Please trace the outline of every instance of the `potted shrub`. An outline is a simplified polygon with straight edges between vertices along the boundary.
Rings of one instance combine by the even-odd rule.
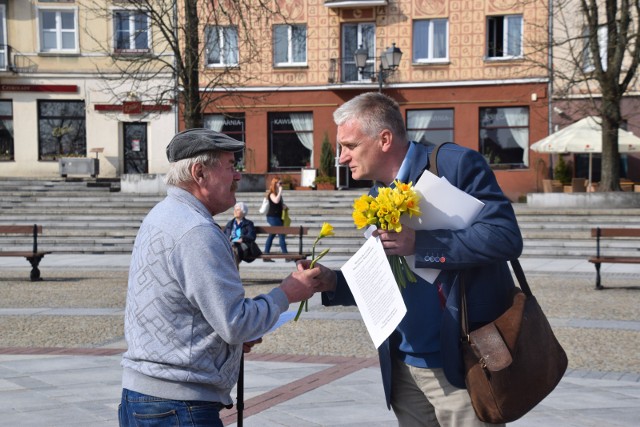
[[[570,185],[572,178],[572,172],[571,168],[565,161],[563,155],[558,155],[558,161],[554,169],[554,179],[561,182],[564,185]]]
[[[321,153],[319,174],[314,181],[314,184],[318,190],[335,189],[336,178],[335,177],[335,159],[332,147],[329,141],[328,135],[325,131],[323,142],[321,148]]]
[[[296,183],[295,179],[291,177],[293,176],[287,175],[285,175],[281,177],[282,187],[283,189],[288,190],[289,190],[295,187]]]
[[[334,190],[335,188],[336,178],[334,177],[324,175],[320,175],[314,180],[314,184],[317,190]]]

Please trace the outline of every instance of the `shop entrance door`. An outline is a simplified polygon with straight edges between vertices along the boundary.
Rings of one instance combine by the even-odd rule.
[[[147,123],[139,122],[123,122],[124,146],[124,174],[143,174],[148,173],[147,142]]]

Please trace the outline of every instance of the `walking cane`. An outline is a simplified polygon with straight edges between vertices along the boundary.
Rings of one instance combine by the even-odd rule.
[[[237,410],[237,427],[243,427],[243,414],[244,404],[243,400],[244,376],[244,350],[241,354],[239,374],[237,385],[237,400],[236,404]]]

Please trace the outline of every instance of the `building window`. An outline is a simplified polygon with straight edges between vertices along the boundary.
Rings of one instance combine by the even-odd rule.
[[[374,71],[376,55],[376,45],[375,34],[376,28],[374,23],[360,23],[356,24],[343,24],[342,29],[342,82],[352,82],[356,81],[369,80],[369,77],[365,77],[360,74],[356,65],[354,56],[357,49],[362,46],[368,50],[368,57],[367,64],[365,68],[366,76],[370,76],[370,73]]]
[[[239,141],[245,141],[245,117],[243,113],[236,114],[208,114],[204,116],[204,127],[215,131],[223,133]],[[234,153],[236,162],[236,168],[243,172],[246,168],[246,161],[253,157],[251,156],[245,156],[246,146],[244,150]]]
[[[583,33],[584,46],[583,49],[583,68],[584,72],[589,73],[595,71],[594,59],[590,49],[589,34],[590,33],[589,28],[584,28]],[[597,32],[597,39],[600,58],[603,71],[607,71],[607,53],[608,35],[606,26],[599,26]]]
[[[491,166],[506,165],[512,168],[529,167],[529,112],[527,107],[517,107],[513,108],[480,108],[480,151]]]
[[[123,11],[115,11],[113,15],[114,29],[114,50],[119,51],[148,51],[150,47],[149,28],[150,30],[149,19],[146,13],[122,10]]]
[[[434,19],[432,20],[416,20],[413,24],[413,63],[443,62],[448,60],[448,23],[447,19]]]
[[[8,65],[7,49],[6,20],[6,6],[0,3],[0,70],[5,70]]]
[[[14,130],[13,121],[12,100],[0,100],[0,161],[14,161]]]
[[[208,66],[234,66],[238,64],[238,36],[237,27],[233,26],[208,26],[206,29],[206,60]]]
[[[40,52],[77,52],[77,22],[76,9],[61,9],[57,10],[49,9],[39,9],[39,16],[40,38]]]
[[[307,61],[307,29],[306,25],[276,25],[274,28],[274,66],[301,65],[305,65]]]
[[[313,115],[310,113],[269,113],[268,117],[269,127],[269,171],[281,171],[298,170],[308,164],[313,155]]]
[[[523,56],[522,42],[523,38],[522,29],[523,26],[522,15],[510,15],[506,16],[495,16],[487,18],[487,58],[500,59],[518,58]]]
[[[423,144],[438,145],[446,142],[450,142],[454,141],[453,129],[454,127],[454,109],[432,109],[430,110],[407,110],[407,131],[409,139]]]
[[[85,101],[47,101],[39,100],[38,106],[39,160],[56,160],[61,157],[72,156],[86,156]]]

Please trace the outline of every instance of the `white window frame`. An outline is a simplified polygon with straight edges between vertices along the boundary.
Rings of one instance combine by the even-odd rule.
[[[274,26],[273,35],[273,47],[274,51],[273,55],[274,59],[274,66],[278,67],[295,66],[303,66],[307,65],[307,49],[308,29],[306,24],[280,24]],[[276,37],[276,28],[287,27],[287,61],[283,62],[276,62],[276,45],[275,41]],[[293,33],[294,27],[305,28],[304,49],[304,61],[300,62],[293,61],[294,53],[294,42]]]
[[[597,34],[597,38],[602,68],[605,72],[607,69],[608,58],[607,54],[608,34],[606,25],[602,25],[598,27]],[[589,43],[589,28],[585,27],[583,30],[584,45],[583,56],[583,71],[586,73],[590,73],[595,71],[594,59],[591,54]]]
[[[487,59],[494,60],[506,60],[523,58],[524,23],[523,19],[523,15],[518,14],[512,15],[491,16],[487,17],[487,38],[486,43],[487,55]],[[489,32],[489,19],[502,18],[503,22],[502,40],[503,48],[503,56],[489,56],[489,44],[491,35]],[[519,53],[515,55],[509,54],[508,50],[509,42],[509,23],[518,18],[520,25],[520,42],[518,47]]]
[[[356,27],[357,38],[354,51],[364,44],[365,30],[367,28],[372,28],[372,35],[371,46],[369,46],[369,53],[370,53],[366,62],[366,69],[369,71],[376,71],[376,59],[377,61],[376,50],[377,38],[376,33],[377,27],[375,22],[364,22],[360,23],[344,23],[341,30],[341,38],[343,47],[341,51],[344,56],[345,48],[348,44],[353,44],[353,40],[346,40],[345,28],[350,27]],[[372,76],[365,73],[365,75],[358,72],[356,80],[347,80],[346,81],[343,70],[341,79],[344,82],[371,82]],[[347,65],[351,65],[355,66],[355,58],[352,57],[343,57],[341,67],[344,70]]]
[[[238,66],[239,60],[238,31],[238,27],[233,25],[208,25],[205,30],[205,60],[206,66],[211,68],[220,67],[230,67]],[[220,49],[222,53],[225,51],[225,44],[229,42],[225,38],[225,32],[222,30],[230,28],[235,29],[236,45],[231,47],[235,51],[236,61],[232,63],[227,63],[224,53],[220,55],[220,62],[209,62],[209,31],[218,31],[218,40],[220,44]],[[233,50],[229,49],[230,53]]]
[[[413,35],[414,53],[416,43],[425,43],[425,40],[416,40],[417,35],[415,28],[417,22],[427,22],[428,26],[427,33],[427,56],[418,58],[414,56],[413,62],[417,64],[426,63],[444,63],[449,62],[449,23],[447,18],[440,18],[436,19],[417,19],[413,21]],[[445,22],[445,57],[434,57],[436,35],[435,30],[435,24]]]
[[[152,39],[151,24],[149,14],[143,11],[126,9],[114,9],[112,12],[113,36],[113,52],[147,52],[151,50]],[[116,45],[117,36],[116,29],[116,17],[118,13],[129,13],[129,48],[117,48]],[[135,15],[143,14],[147,17],[146,22],[147,46],[144,48],[135,48],[135,40],[136,34],[134,21]]]
[[[42,53],[79,53],[78,7],[37,7],[37,20],[39,36],[38,39],[38,50]],[[44,50],[44,34],[42,14],[46,12],[56,12],[56,27],[55,31],[56,37],[56,48]],[[73,18],[74,26],[73,30],[63,30],[61,27],[61,13],[73,13]],[[74,36],[74,48],[62,48],[62,34],[65,32],[73,32]]]
[[[8,60],[7,37],[7,32],[6,9],[6,5],[0,3],[0,24],[1,26],[0,31],[0,35],[2,38],[0,45],[0,70],[7,70],[9,66]]]

